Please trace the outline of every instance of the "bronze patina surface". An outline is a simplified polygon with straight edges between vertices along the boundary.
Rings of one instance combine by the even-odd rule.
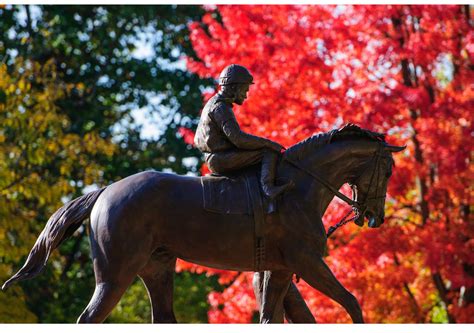
[[[261,186],[265,195],[273,199],[290,187],[291,181],[279,186],[275,185],[276,168],[280,152],[284,149],[281,145],[268,139],[249,134],[241,130],[232,109],[233,104],[242,105],[246,99],[249,88],[253,82],[253,78],[249,71],[243,66],[232,64],[223,69],[219,79],[220,91],[207,102],[202,112],[194,140],[195,146],[203,152],[210,170],[219,174],[227,174],[243,168],[261,163]]]
[[[244,102],[253,78],[247,69],[238,65],[230,65],[223,70],[219,79],[221,89],[204,107],[195,137],[195,145],[204,153],[210,169],[219,175],[234,174],[245,168],[261,165],[260,184],[255,180],[248,193],[224,182],[203,192],[212,183],[199,177],[191,177],[153,171],[139,173],[71,201],[52,215],[32,249],[23,267],[2,286],[3,290],[14,282],[31,278],[40,273],[52,252],[90,216],[90,241],[96,281],[95,291],[87,307],[77,320],[81,323],[103,322],[136,277],[140,276],[146,285],[152,305],[152,321],[161,323],[176,322],[173,310],[173,277],[177,258],[214,268],[241,271],[257,271],[254,277],[254,289],[260,309],[260,323],[283,322],[284,315],[291,322],[316,322],[291,279],[295,273],[313,287],[343,306],[356,323],[364,322],[357,299],[340,284],[323,260],[327,239],[322,216],[335,195],[355,207],[358,212],[356,223],[362,226],[365,218],[369,219],[368,227],[378,227],[383,223],[385,197],[393,163],[391,154],[405,148],[387,145],[383,135],[349,124],[338,130],[310,137],[286,150],[278,143],[242,132],[231,107]],[[225,214],[206,209],[206,199],[216,198],[215,191],[226,196],[249,194],[250,201],[236,201],[240,206],[227,208]],[[355,201],[346,197],[337,191],[345,183],[352,184]],[[259,185],[271,208],[268,215],[254,202],[260,202]],[[253,216],[247,210],[251,200],[253,204]],[[277,174],[284,184],[276,185]],[[248,214],[234,214],[242,211]]]
[[[142,278],[149,292],[152,305],[153,322],[176,322],[173,310],[173,274],[177,258],[215,268],[242,271],[253,271],[255,259],[253,217],[246,215],[229,215],[212,213],[203,209],[203,197],[200,177],[191,177],[151,171],[136,174],[73,200],[58,210],[49,220],[34,246],[24,266],[2,288],[6,288],[13,282],[31,278],[40,273],[52,251],[90,216],[90,241],[96,281],[96,287],[89,304],[79,318],[77,322],[103,322],[137,275]],[[336,189],[348,182],[357,186],[358,200],[367,204],[363,216],[370,218],[372,227],[378,227],[383,223],[385,194],[393,163],[392,153],[404,148],[391,146],[370,132],[350,124],[334,133],[331,140],[322,144],[316,135],[288,148],[278,166],[278,174],[293,181],[295,186],[277,199],[281,202],[278,212],[265,216],[265,259],[261,271],[266,271],[265,283],[260,283],[257,276],[255,285],[261,305],[261,322],[281,322],[284,305],[286,314],[292,322],[314,322],[290,278],[295,273],[315,288],[342,305],[348,312],[354,322],[363,322],[362,313],[356,298],[339,283],[323,260],[327,238],[321,218],[335,194],[307,173],[287,161],[295,161],[305,170],[317,173]]]

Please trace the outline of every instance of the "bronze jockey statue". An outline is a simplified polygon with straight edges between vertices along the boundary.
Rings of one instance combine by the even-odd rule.
[[[233,103],[242,105],[246,98],[250,86],[253,82],[253,78],[249,71],[243,66],[233,64],[226,67],[220,75],[219,80],[220,91],[209,100],[203,109],[194,140],[195,146],[203,152],[209,168],[212,172],[225,175],[248,166],[256,165],[261,162],[261,183],[264,194],[271,199],[275,198],[289,187],[291,182],[286,183],[279,186],[275,185],[276,168],[280,152],[285,148],[281,145],[271,140],[246,133],[241,130],[232,109]]]

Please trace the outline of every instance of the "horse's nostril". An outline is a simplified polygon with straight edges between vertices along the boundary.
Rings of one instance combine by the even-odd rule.
[[[375,228],[376,226],[376,221],[375,217],[371,216],[369,219],[368,227],[369,226],[371,228]]]

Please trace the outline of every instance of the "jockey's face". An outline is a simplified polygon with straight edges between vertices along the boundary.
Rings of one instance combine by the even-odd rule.
[[[240,84],[236,86],[235,97],[234,102],[239,105],[242,105],[243,103],[247,98],[247,94],[249,90],[249,84]]]

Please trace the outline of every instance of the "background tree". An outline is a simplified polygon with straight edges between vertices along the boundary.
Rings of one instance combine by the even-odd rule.
[[[204,78],[217,77],[224,66],[234,62],[248,67],[255,77],[256,84],[251,88],[248,101],[236,111],[241,126],[249,132],[267,137],[289,146],[317,131],[326,131],[350,121],[372,130],[386,132],[394,144],[408,144],[405,154],[397,156],[397,165],[389,188],[386,223],[378,230],[359,229],[354,226],[338,231],[329,242],[330,249],[327,261],[341,282],[355,293],[361,303],[366,319],[371,322],[472,322],[474,317],[473,290],[474,282],[473,225],[469,215],[472,187],[472,159],[473,59],[473,35],[470,6],[220,6],[209,10],[202,20],[191,25],[191,41],[200,60],[188,59],[188,68]],[[213,293],[208,297],[212,306],[209,316],[211,322],[248,322],[253,318],[255,307],[242,307],[241,300],[251,298],[250,278],[236,274],[235,282],[222,293]],[[343,309],[300,282],[299,287],[319,322],[346,322],[350,320]],[[324,218],[327,226],[342,216],[348,208],[335,201]]]
[[[0,67],[0,139],[1,144],[0,155],[0,209],[1,223],[0,227],[1,249],[0,255],[2,263],[0,277],[4,281],[12,272],[20,258],[28,254],[30,246],[35,240],[36,235],[41,231],[42,225],[34,222],[44,219],[51,215],[61,200],[70,197],[73,187],[70,178],[73,168],[81,169],[83,173],[83,180],[86,184],[100,181],[99,167],[93,158],[99,154],[112,156],[115,147],[101,137],[93,130],[82,137],[65,131],[70,125],[69,119],[58,112],[57,102],[67,90],[58,78],[53,62],[41,64],[31,62],[23,62],[18,58],[12,77],[8,74],[5,64]],[[34,321],[39,314],[25,308],[24,300],[28,303],[31,299],[27,291],[16,285],[10,292],[2,293],[1,311],[3,321]],[[46,283],[35,287],[35,297],[54,298],[53,283]],[[46,274],[50,282],[57,281],[61,275],[61,264],[48,268]],[[64,263],[61,257],[55,260],[59,264]],[[18,304],[20,311],[11,304]]]
[[[183,141],[177,128],[194,128],[201,103],[201,91],[208,82],[187,71],[180,59],[184,53],[192,57],[186,23],[200,18],[204,10],[197,6],[0,6],[0,61],[3,65],[1,80],[11,90],[0,89],[4,104],[0,128],[2,169],[0,176],[1,200],[11,200],[0,208],[1,274],[2,281],[22,264],[29,249],[50,215],[65,201],[80,195],[88,185],[102,186],[142,170],[153,168],[171,170],[181,173],[196,171],[196,163],[182,163],[196,160],[197,151]],[[0,297],[9,297],[0,306],[0,321],[74,322],[89,300],[94,284],[86,227],[82,229],[61,247],[44,273],[34,280],[24,283]],[[110,321],[149,321],[149,306],[143,286],[138,280],[111,317]],[[204,290],[219,288],[217,282],[187,273],[177,277],[177,316],[184,316],[183,304]],[[204,302],[186,304],[187,321],[205,321],[208,305]],[[13,303],[24,309],[17,317],[11,315]],[[145,125],[156,128],[153,135],[143,136]],[[195,290],[192,285],[200,282],[201,289]],[[13,95],[18,101],[12,104]],[[54,82],[48,74],[54,75]]]
[[[389,190],[386,223],[378,230],[348,226],[332,236],[327,261],[338,277],[359,298],[366,318],[372,322],[470,322],[473,317],[473,227],[470,216],[472,184],[472,83],[473,39],[471,7],[467,6],[211,6],[205,8],[193,6],[0,6],[0,264],[0,278],[6,279],[21,263],[50,214],[64,201],[81,194],[88,185],[101,186],[147,168],[173,170],[180,173],[197,171],[198,152],[191,147],[196,120],[203,98],[210,97],[208,88],[221,69],[233,61],[249,67],[258,83],[251,88],[249,100],[236,112],[244,130],[290,145],[318,131],[327,131],[350,120],[372,130],[388,132],[393,144],[409,144],[404,155],[399,156]],[[0,321],[73,322],[87,303],[94,284],[85,227],[59,249],[43,274],[0,295]],[[209,269],[179,261],[176,288],[177,319],[192,322],[206,321],[206,313],[210,322],[247,322],[256,320],[250,274]],[[149,322],[149,308],[144,288],[137,280],[111,315],[109,322]],[[302,282],[297,283],[319,322],[348,322],[346,312]],[[348,208],[335,200],[324,218],[327,226],[344,214]],[[138,115],[145,113],[159,131],[153,136],[143,137]],[[185,54],[187,58],[187,69],[179,58]]]

